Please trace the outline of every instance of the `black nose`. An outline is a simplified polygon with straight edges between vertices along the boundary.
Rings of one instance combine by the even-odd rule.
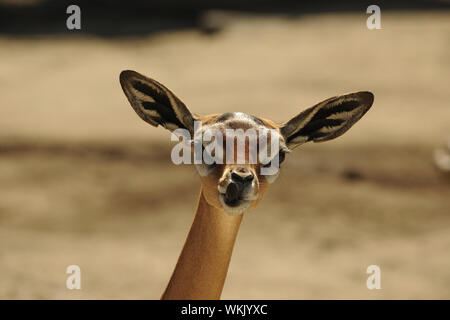
[[[239,199],[239,188],[237,184],[238,183],[230,182],[227,187],[225,195],[225,199],[227,204],[230,205],[238,201]]]
[[[254,177],[253,173],[246,169],[237,169],[232,171],[231,176],[232,180],[237,183],[243,185],[241,186],[245,186],[252,183]]]

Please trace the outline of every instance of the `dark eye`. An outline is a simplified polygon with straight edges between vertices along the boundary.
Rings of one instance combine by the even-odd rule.
[[[214,161],[210,164],[207,165],[210,167],[212,167],[216,166],[216,162]]]
[[[285,155],[286,153],[282,150],[280,150],[279,155],[279,164],[281,164],[285,159]]]
[[[275,159],[277,156],[279,160],[279,164],[281,164],[285,159],[285,154],[286,152],[282,150],[280,150],[276,156],[270,161],[268,163],[264,164],[263,168],[264,167],[270,167],[271,165],[272,160]]]

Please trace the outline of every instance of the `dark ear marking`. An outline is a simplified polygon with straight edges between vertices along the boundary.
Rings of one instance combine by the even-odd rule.
[[[156,112],[160,116],[154,119],[161,125],[165,127],[169,124],[174,124],[180,128],[184,128],[184,126],[177,117],[175,113],[172,108],[168,108],[171,104],[171,102],[167,95],[161,93],[144,83],[138,80],[132,82],[133,88],[145,95],[153,98],[154,102],[148,101],[141,101],[141,104],[144,109],[151,112],[152,111]],[[176,103],[182,103],[180,100]]]
[[[356,100],[348,100],[350,101],[345,101],[337,104],[337,105],[332,108],[325,108],[319,109],[312,119],[312,121],[320,119],[327,118],[333,115],[333,114],[337,114],[343,112],[351,112],[361,104]],[[330,104],[333,102],[329,102]]]
[[[320,130],[326,127],[337,127],[341,125],[345,120],[341,119],[326,119],[319,118],[315,120],[314,119],[306,125],[301,129],[293,135],[288,138],[288,143],[294,139],[299,136],[303,136],[308,137],[307,141],[309,141],[326,136],[328,134],[325,132],[320,132]]]
[[[374,98],[373,93],[367,92],[360,92],[334,97],[326,100],[304,111],[297,116],[282,125],[280,129],[281,134],[285,137],[288,147],[292,149],[308,141],[320,142],[333,139],[343,134],[367,112],[373,103]]]
[[[192,134],[194,118],[183,102],[179,99],[167,88],[155,80],[146,77],[134,71],[127,70],[120,73],[120,82],[124,92],[136,113],[145,121],[154,126],[160,125],[172,131],[178,128],[188,129]]]

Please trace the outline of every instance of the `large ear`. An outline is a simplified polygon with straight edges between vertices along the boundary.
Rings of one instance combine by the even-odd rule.
[[[280,128],[280,132],[285,139],[288,148],[292,149],[308,141],[321,142],[333,139],[343,134],[369,110],[374,100],[374,96],[371,92],[363,91],[330,98],[302,112],[298,115],[287,122],[282,124]]]
[[[194,121],[194,117],[183,103],[167,88],[158,82],[134,71],[127,70],[120,73],[120,82],[123,90],[135,112],[145,121],[154,126],[161,125],[171,131],[180,128],[187,129],[193,135]]]

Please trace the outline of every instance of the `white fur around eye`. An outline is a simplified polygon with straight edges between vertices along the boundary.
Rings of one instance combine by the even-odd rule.
[[[200,164],[195,164],[195,166],[200,176],[205,177],[209,175],[213,170],[214,169],[214,165]]]
[[[278,170],[276,174],[270,175],[265,175],[263,176],[269,184],[271,184],[278,178],[280,170]]]

